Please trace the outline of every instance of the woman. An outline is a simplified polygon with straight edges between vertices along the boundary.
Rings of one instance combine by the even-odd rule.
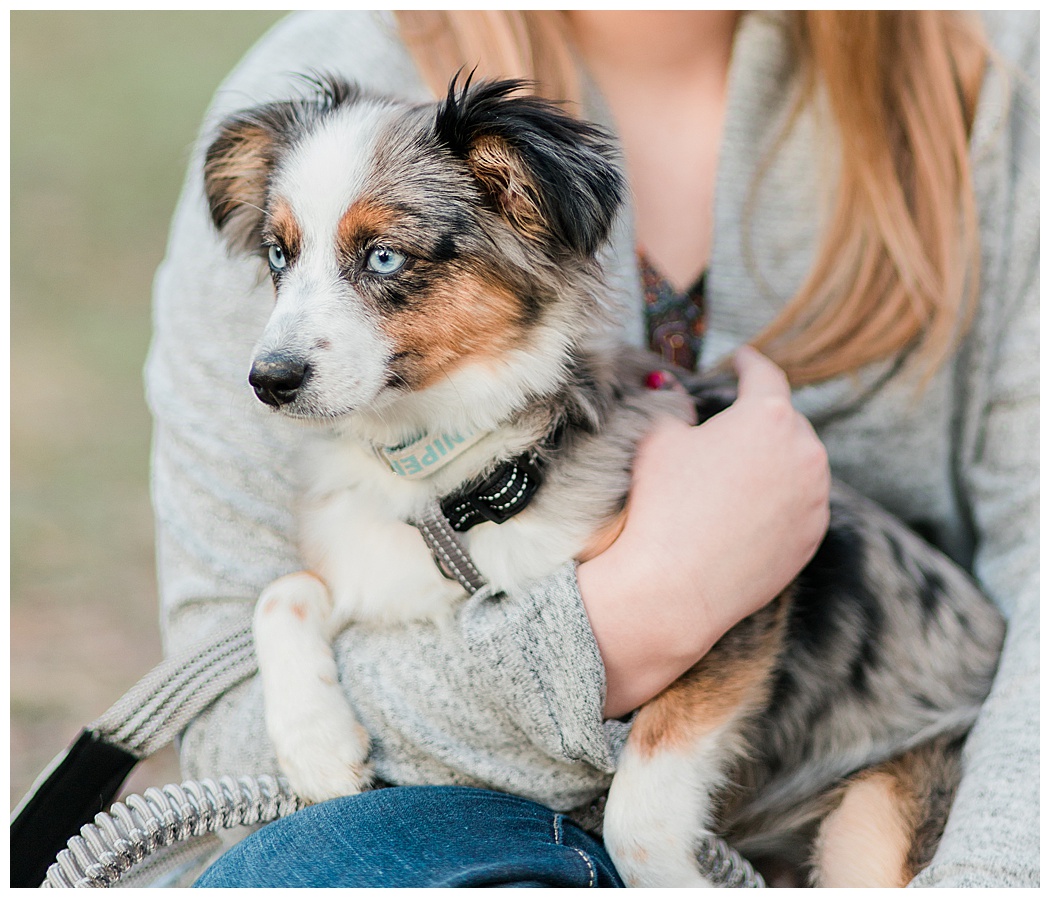
[[[627,727],[619,720],[694,663],[733,624],[772,598],[810,558],[827,523],[827,457],[835,474],[917,526],[974,573],[1011,622],[997,684],[967,745],[967,771],[940,852],[918,881],[946,885],[1034,884],[1036,880],[1037,685],[1036,437],[1037,115],[1025,73],[1036,71],[1036,27],[1025,18],[988,17],[983,28],[1001,63],[990,67],[981,25],[947,14],[580,13],[312,14],[286,20],[249,55],[216,97],[202,140],[228,112],[296,92],[290,71],[331,70],[373,89],[421,100],[441,91],[453,70],[481,59],[481,74],[534,75],[548,95],[578,97],[582,114],[618,131],[635,200],[611,241],[610,281],[633,310],[622,322],[625,339],[640,343],[647,335],[674,360],[712,364],[748,340],[769,352],[790,377],[751,351],[736,355],[741,397],[729,411],[699,428],[665,425],[646,442],[635,473],[628,524],[611,549],[589,562],[561,570],[529,594],[464,604],[447,631],[418,625],[366,639],[349,630],[337,642],[345,689],[375,740],[374,765],[385,781],[491,785],[541,803],[475,789],[389,789],[326,804],[262,830],[205,874],[204,885],[620,884],[599,843],[562,815],[606,785]],[[156,425],[154,483],[167,646],[181,649],[227,622],[247,619],[263,585],[297,567],[293,538],[295,429],[266,418],[244,386],[244,367],[271,301],[255,265],[227,258],[207,220],[195,161],[156,288],[156,336],[147,372]],[[181,756],[192,776],[276,770],[263,725],[259,683],[250,682],[222,697],[185,732]],[[690,294],[665,321],[652,307],[644,334],[642,278],[655,302],[670,291]],[[498,763],[483,747],[500,743]]]

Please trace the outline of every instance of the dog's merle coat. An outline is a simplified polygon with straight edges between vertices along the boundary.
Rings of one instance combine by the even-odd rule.
[[[343,625],[378,626],[412,617],[444,618],[463,594],[439,574],[410,521],[423,507],[529,449],[542,456],[546,480],[527,509],[502,525],[480,524],[466,536],[475,564],[496,589],[516,589],[596,549],[623,511],[635,448],[659,412],[694,413],[682,396],[644,390],[645,358],[609,343],[604,327],[605,295],[598,258],[625,190],[606,134],[521,91],[517,82],[453,83],[442,103],[413,105],[370,95],[333,79],[318,79],[316,96],[261,106],[225,121],[206,155],[205,187],[214,222],[232,248],[268,259],[277,303],[256,351],[250,379],[260,400],[305,423],[320,423],[302,517],[302,552],[311,572],[280,579],[262,594],[255,621],[270,736],[294,787],[313,801],[357,791],[369,784],[368,742],[339,689],[329,639]],[[965,575],[897,522],[861,498],[835,487],[830,531],[809,567],[777,600],[730,631],[696,667],[639,711],[609,796],[604,836],[620,871],[631,885],[702,885],[691,850],[700,830],[722,832],[755,858],[780,858],[810,868],[815,883],[902,884],[932,857],[959,774],[959,747],[990,685],[1003,632],[1000,618]],[[481,435],[468,450],[424,479],[407,481],[393,474],[374,451],[429,432]],[[721,397],[701,391],[700,417],[718,412]]]

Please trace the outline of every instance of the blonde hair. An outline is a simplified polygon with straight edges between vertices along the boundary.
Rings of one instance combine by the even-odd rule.
[[[797,70],[797,113],[821,91],[831,114],[841,151],[838,182],[824,238],[807,280],[768,328],[751,341],[783,366],[793,384],[802,385],[853,372],[865,365],[915,351],[910,362],[927,379],[951,354],[970,321],[977,294],[979,255],[976,212],[970,176],[968,139],[988,52],[976,20],[959,13],[936,11],[811,11],[786,14]],[[429,86],[440,96],[457,68],[477,65],[480,76],[528,78],[548,98],[579,100],[579,90],[568,25],[563,13],[551,11],[415,11],[397,13],[402,34]]]

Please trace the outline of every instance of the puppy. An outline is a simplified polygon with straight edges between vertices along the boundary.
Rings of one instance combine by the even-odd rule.
[[[452,83],[444,102],[414,105],[366,93],[335,79],[318,79],[315,96],[252,108],[225,121],[206,154],[205,189],[215,226],[234,251],[256,254],[269,265],[277,302],[255,352],[249,380],[259,399],[287,417],[322,427],[304,501],[301,549],[308,569],[267,587],[256,606],[255,633],[270,735],[291,785],[312,802],[367,789],[369,739],[341,693],[330,640],[343,627],[442,617],[482,581],[497,591],[517,589],[608,543],[623,515],[634,451],[658,414],[696,415],[688,397],[643,388],[646,360],[612,344],[603,321],[607,302],[598,259],[625,191],[610,137],[509,82]],[[1001,619],[966,576],[894,520],[860,498],[836,487],[829,533],[810,566],[777,600],[733,629],[693,669],[638,712],[608,798],[603,835],[619,871],[631,886],[704,885],[693,851],[699,832],[723,834],[754,859],[781,858],[808,869],[815,885],[902,885],[931,859],[959,774],[959,746],[990,686],[1002,636]],[[702,395],[701,418],[719,410],[717,397]]]

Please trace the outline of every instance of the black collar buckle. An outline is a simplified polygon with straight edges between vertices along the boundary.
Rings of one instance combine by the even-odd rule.
[[[536,452],[531,451],[523,455],[502,463],[487,477],[476,483],[469,485],[440,501],[441,511],[456,532],[466,532],[474,526],[485,521],[501,524],[520,512],[527,506],[543,481],[542,465]]]

